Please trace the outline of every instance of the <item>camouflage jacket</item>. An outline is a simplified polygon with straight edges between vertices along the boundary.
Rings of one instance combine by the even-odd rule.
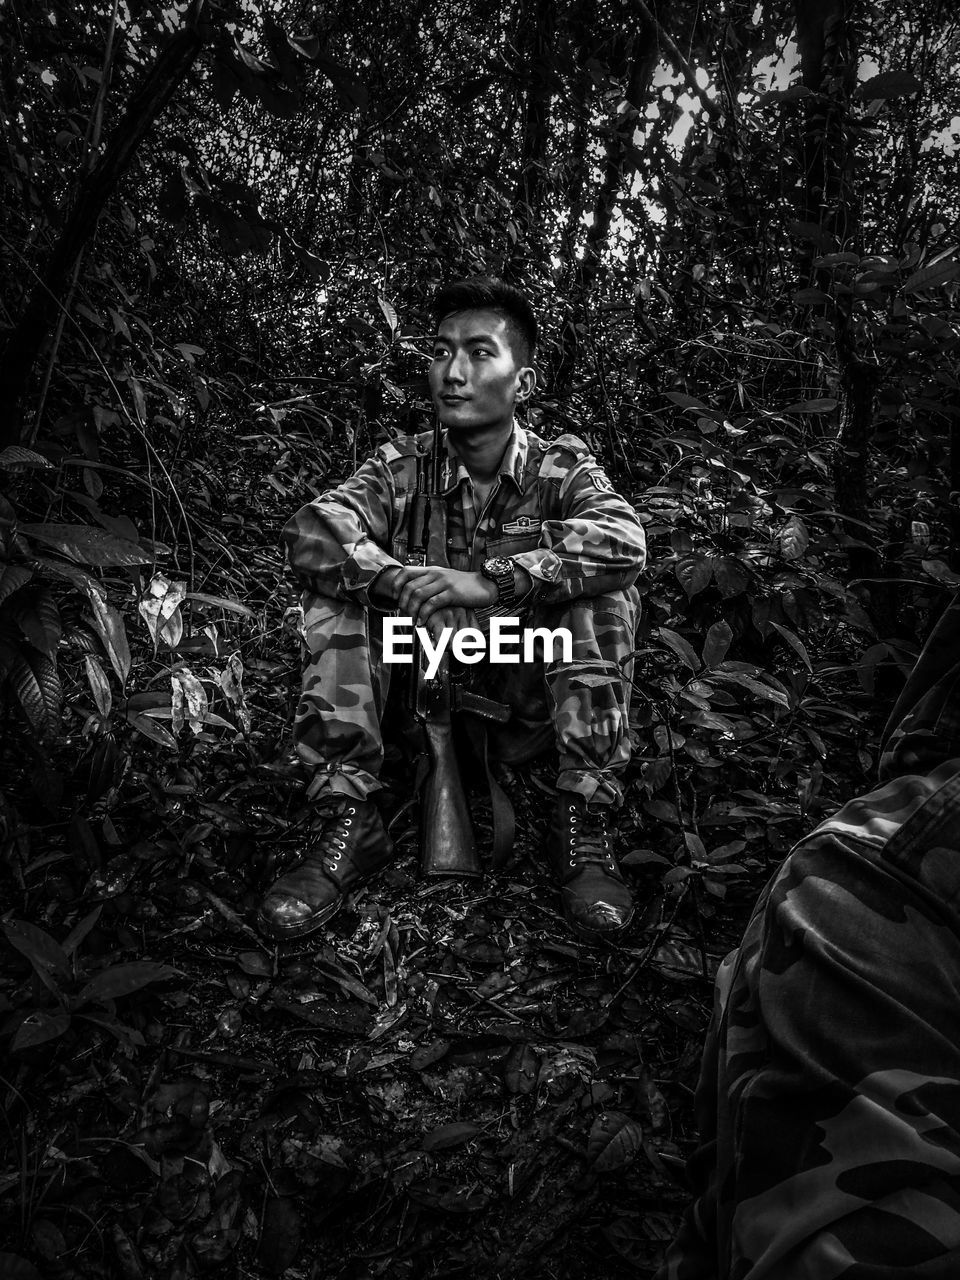
[[[794,847],[761,896],[739,948],[721,965],[697,1098],[700,1146],[688,1165],[695,1198],[657,1280],[892,1280],[896,1277],[955,1280],[960,1272],[960,597],[956,598],[930,636],[884,733],[878,788],[849,802]]]
[[[582,440],[568,434],[549,444],[516,423],[501,464],[498,480],[482,512],[475,509],[470,474],[447,440],[440,485],[446,497],[446,556],[451,568],[476,571],[488,556],[509,555],[531,575],[535,599],[548,603],[597,595],[631,585],[645,564],[644,530],[633,507],[617,492]],[[391,441],[378,449],[348,480],[300,509],[283,529],[290,564],[302,587],[324,596],[351,597],[369,605],[369,592],[380,571],[404,562],[408,541],[409,511],[417,480],[418,461],[432,449],[432,431]]]

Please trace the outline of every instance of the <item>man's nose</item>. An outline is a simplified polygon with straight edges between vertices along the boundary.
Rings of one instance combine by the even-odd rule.
[[[453,354],[447,362],[444,369],[443,378],[444,383],[462,385],[466,380],[466,376],[465,361],[463,356],[459,354]]]

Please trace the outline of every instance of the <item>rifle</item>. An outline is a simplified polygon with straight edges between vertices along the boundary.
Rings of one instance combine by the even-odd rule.
[[[426,876],[479,876],[482,871],[454,747],[452,712],[459,709],[505,723],[510,709],[452,685],[447,652],[432,679],[426,677],[427,657],[415,637],[409,705],[421,726],[427,748],[428,768],[421,798],[421,871]],[[426,459],[418,458],[417,486],[411,505],[406,564],[446,564],[446,505],[441,490],[441,441],[439,420],[435,427],[430,463],[430,488],[426,487]]]

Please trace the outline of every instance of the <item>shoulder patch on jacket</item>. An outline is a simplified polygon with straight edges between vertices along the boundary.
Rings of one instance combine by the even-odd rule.
[[[546,451],[542,456],[539,474],[539,479],[558,480],[562,483],[573,469],[580,463],[591,456],[589,448],[580,438],[570,434],[564,434],[550,444]]]
[[[377,449],[376,454],[381,460],[388,465],[402,459],[416,456],[423,451],[420,444],[421,436],[405,435],[386,442]]]
[[[597,466],[587,471],[587,478],[596,489],[602,492],[616,493],[616,489],[602,467]]]

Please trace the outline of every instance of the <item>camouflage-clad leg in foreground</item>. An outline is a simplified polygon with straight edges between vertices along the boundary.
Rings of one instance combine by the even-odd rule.
[[[954,600],[931,636],[887,725],[878,790],[851,801],[795,847],[760,898],[739,949],[721,967],[696,1103],[702,1143],[688,1167],[696,1198],[657,1280],[956,1280],[960,1275],[960,598]]]
[[[630,757],[628,714],[639,593],[631,586],[621,591],[535,608],[520,627],[569,628],[572,638],[572,661],[562,663],[558,646],[552,661],[502,665],[482,664],[472,669],[484,694],[512,706],[515,714],[492,743],[492,754],[509,755],[543,724],[553,723],[560,760],[559,787],[598,805],[618,805],[623,798],[620,777]],[[307,594],[304,599],[304,625],[308,655],[295,725],[298,754],[316,772],[308,793],[312,799],[331,791],[363,799],[378,789],[383,750],[380,724],[390,681],[409,679],[411,666],[383,663],[381,617],[360,604]]]

